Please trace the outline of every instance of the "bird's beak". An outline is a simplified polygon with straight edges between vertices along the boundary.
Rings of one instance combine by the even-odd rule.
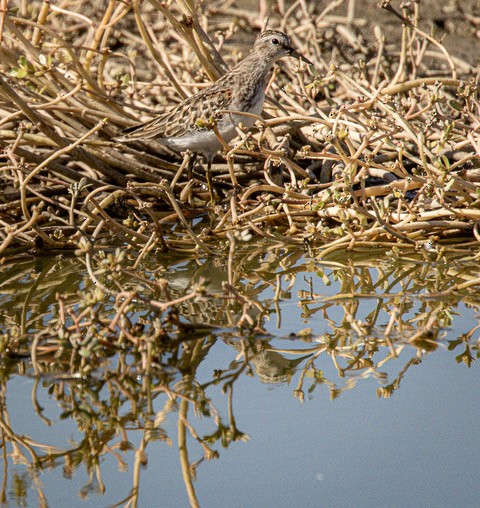
[[[290,56],[294,58],[298,59],[308,64],[313,66],[313,63],[304,56],[294,48],[291,48],[289,55]]]

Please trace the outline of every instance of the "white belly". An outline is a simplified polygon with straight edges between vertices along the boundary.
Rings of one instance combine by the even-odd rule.
[[[208,156],[213,156],[222,146],[213,130],[201,130],[199,131],[192,131],[180,137],[165,139],[160,139],[159,141],[175,151],[182,152],[188,150]],[[248,129],[255,123],[256,119],[242,114],[227,114],[218,122],[217,127],[222,139],[228,142],[238,136],[236,127],[241,123]],[[258,99],[247,112],[254,115],[259,116],[263,109],[265,94],[261,94]]]
[[[169,138],[168,140],[160,139],[159,141],[177,152],[184,152],[189,149],[193,152],[203,154],[210,153],[214,154],[222,147],[215,133],[211,130],[206,130],[204,131],[193,131],[183,136],[175,138]]]

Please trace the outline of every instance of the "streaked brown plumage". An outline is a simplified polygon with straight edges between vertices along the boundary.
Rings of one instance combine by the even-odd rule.
[[[182,152],[188,149],[195,153],[204,155],[209,165],[215,154],[222,147],[216,134],[199,120],[209,121],[213,119],[222,138],[227,142],[237,136],[236,126],[241,122],[246,128],[251,127],[255,120],[244,115],[231,113],[215,114],[222,110],[252,113],[258,116],[262,111],[265,98],[265,91],[271,70],[275,62],[282,57],[291,56],[312,65],[312,63],[291,46],[290,38],[284,32],[269,30],[261,33],[257,39],[251,53],[227,73],[209,87],[200,91],[169,111],[151,120],[124,130],[118,141],[127,141],[155,139],[167,147],[178,152]]]

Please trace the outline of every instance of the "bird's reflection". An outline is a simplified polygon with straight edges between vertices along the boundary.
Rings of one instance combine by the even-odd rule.
[[[268,341],[258,340],[249,345],[246,352],[248,359],[254,367],[256,373],[261,382],[269,384],[284,383],[288,383],[296,372],[297,368],[305,359],[309,358],[312,354],[303,355],[300,357],[291,359],[274,350]],[[243,346],[240,342],[232,339],[224,339],[224,342],[233,347],[238,351],[245,353]]]

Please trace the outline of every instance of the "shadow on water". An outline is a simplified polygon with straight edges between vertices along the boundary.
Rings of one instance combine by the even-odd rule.
[[[142,494],[142,477],[149,461],[147,453],[155,441],[171,446],[176,438],[178,476],[182,478],[182,488],[192,506],[199,505],[194,481],[202,472],[205,459],[219,458],[221,450],[238,441],[247,441],[250,429],[239,429],[236,422],[244,416],[236,404],[234,386],[249,377],[268,385],[280,385],[284,399],[295,397],[299,399],[337,399],[371,379],[380,399],[393,396],[414,365],[419,365],[426,356],[447,352],[450,362],[470,367],[479,354],[478,325],[479,287],[457,290],[480,275],[476,257],[460,257],[453,247],[440,252],[383,252],[378,250],[336,254],[335,260],[310,257],[278,247],[236,248],[226,257],[184,260],[151,255],[134,271],[128,270],[136,256],[128,251],[98,252],[89,257],[36,259],[22,258],[0,269],[1,430],[3,449],[2,501],[24,506],[33,490],[43,506],[49,503],[46,483],[86,476],[83,484],[64,488],[66,499],[94,497],[96,503],[104,504],[110,481],[121,474],[122,487],[110,489],[109,503],[137,506]],[[16,389],[27,381],[32,398],[20,410],[36,433],[29,436],[24,423],[10,416],[19,410]],[[68,421],[69,436],[51,431]]]

